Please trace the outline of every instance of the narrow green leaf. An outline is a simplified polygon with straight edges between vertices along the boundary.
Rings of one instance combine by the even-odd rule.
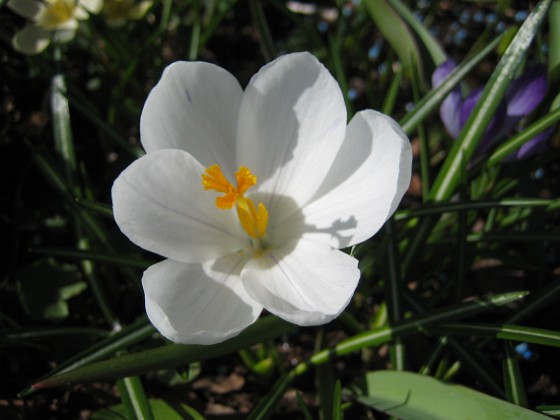
[[[184,365],[197,361],[207,360],[228,354],[266,340],[272,339],[293,329],[293,325],[273,316],[269,316],[259,320],[236,337],[219,344],[211,345],[192,345],[172,344],[154,349],[126,355],[112,359],[87,365],[82,367],[51,376],[32,385],[34,389],[53,387],[96,381],[105,381],[144,373],[161,369],[166,369]]]
[[[49,339],[53,337],[67,337],[75,335],[78,336],[84,336],[103,337],[109,334],[107,330],[96,328],[62,327],[48,328],[42,327],[30,327],[26,328],[18,328],[15,330],[10,329],[4,330],[0,330],[0,337],[17,340],[32,339]]]
[[[536,207],[551,206],[560,203],[560,200],[521,198],[504,198],[499,200],[480,200],[464,202],[448,203],[430,203],[416,209],[406,209],[397,211],[394,216],[395,220],[398,221],[418,217],[434,215],[440,215],[444,213],[481,209],[488,209],[504,207]]]
[[[420,55],[418,46],[408,26],[392,7],[387,0],[367,0],[362,3],[364,3],[371,17],[379,30],[395,52],[399,57],[401,63],[406,76],[410,78],[415,68],[422,68],[422,60]]]
[[[404,420],[443,419],[449,420],[470,419],[545,419],[546,417],[538,413],[509,403],[480,392],[461,386],[444,383],[433,378],[409,372],[387,371],[376,371],[367,373],[360,387],[361,394],[357,398],[358,402]]]
[[[342,396],[341,385],[340,380],[337,380],[335,386],[333,394],[332,420],[343,420],[342,407]]]
[[[192,21],[191,30],[191,36],[188,54],[188,61],[194,61],[197,59],[199,50],[201,29],[200,5],[198,0],[194,0],[190,8],[193,17]]]
[[[51,84],[51,112],[53,120],[53,131],[56,149],[64,164],[65,170],[65,179],[67,183],[67,188],[71,191],[75,191],[77,166],[76,161],[72,133],[68,101],[66,95],[66,82],[63,73],[57,73],[52,77]],[[56,56],[60,56],[60,50],[56,47],[58,51],[54,52]]]
[[[77,249],[58,248],[50,247],[46,247],[44,248],[30,248],[28,252],[38,254],[49,255],[55,257],[61,257],[69,259],[84,260],[89,260],[98,262],[107,263],[123,266],[127,266],[141,269],[145,269],[155,262],[135,258],[122,256],[114,254],[107,254],[81,250]]]
[[[296,397],[298,404],[299,407],[303,415],[305,420],[314,420],[314,419],[309,410],[300,392],[296,390]]]
[[[277,55],[276,49],[273,38],[270,31],[262,5],[262,2],[257,0],[249,0],[249,4],[252,17],[256,24],[260,38],[261,50],[266,62],[272,61]]]
[[[76,202],[80,205],[87,209],[92,210],[97,213],[108,218],[113,219],[113,215],[112,208],[109,204],[102,203],[89,200],[82,198],[76,198]]]
[[[73,111],[76,111],[94,125],[97,130],[104,135],[104,138],[113,142],[118,148],[126,153],[133,158],[139,158],[145,154],[141,147],[132,145],[124,138],[110,125],[101,118],[96,111],[96,110],[86,104],[86,98],[81,96],[76,90],[69,89],[67,97]]]
[[[39,382],[56,374],[62,372],[76,369],[85,365],[114,356],[116,352],[125,349],[142,341],[156,333],[155,328],[148,322],[146,317],[142,317],[134,323],[124,328],[120,331],[104,338],[100,340],[88,348],[60,364],[46,375],[39,379]],[[29,395],[36,391],[31,386],[17,394],[21,397]]]
[[[507,319],[507,324],[514,324],[526,319],[549,305],[556,304],[560,298],[560,281],[557,280],[543,288],[541,288],[533,294],[524,302],[524,306],[517,311],[512,316]]]
[[[417,35],[430,55],[433,62],[436,66],[442,63],[446,58],[446,53],[440,45],[436,38],[433,37],[429,30],[410,10],[401,0],[388,0],[390,4],[395,10]]]
[[[104,230],[93,216],[87,212],[76,203],[74,194],[67,186],[62,175],[56,168],[52,161],[45,156],[37,152],[34,148],[30,147],[31,155],[35,164],[45,177],[54,189],[65,201],[70,206],[72,213],[79,217],[81,223],[91,236],[97,240],[108,249],[112,248]]]
[[[560,347],[560,331],[549,330],[515,325],[469,324],[446,324],[433,329],[439,333],[448,334],[456,334],[474,336],[478,335],[483,336],[491,336],[499,339],[512,340],[556,347]]]
[[[550,9],[548,18],[549,22],[549,45],[548,68],[548,77],[551,82],[557,81],[560,77],[560,25],[557,24],[560,22],[560,0],[553,0]]]
[[[317,366],[315,370],[315,380],[319,398],[321,417],[324,420],[333,420],[333,403],[334,397],[335,379],[332,365],[327,362],[327,363]]]
[[[534,37],[546,15],[547,10],[551,0],[541,0],[522,25],[496,68],[475,107],[469,117],[457,140],[456,140],[435,181],[429,197],[431,201],[439,202],[448,199],[454,192],[459,182],[464,163],[469,161],[502,99],[510,82],[514,77],[525,56]]]
[[[247,420],[263,420],[269,418],[272,414],[293,378],[293,375],[283,375],[275,384],[269,392],[261,399],[247,418]]]
[[[402,306],[402,291],[404,284],[401,278],[399,258],[395,226],[394,222],[391,218],[385,225],[386,234],[389,239],[387,248],[388,272],[388,277],[385,283],[385,293],[389,324],[393,325],[401,320],[403,311]],[[390,346],[390,358],[393,368],[397,370],[404,370],[405,364],[405,347],[403,342],[397,337]]]
[[[512,403],[524,407],[528,407],[528,404],[522,377],[519,366],[516,353],[510,341],[504,341],[504,357],[502,363],[502,367],[507,400]]]
[[[394,339],[404,337],[428,329],[429,327],[445,323],[449,319],[460,319],[500,306],[505,305],[526,296],[527,292],[513,292],[494,296],[484,300],[462,303],[442,308],[423,314],[411,319],[404,320],[392,326],[386,326],[359,334],[342,341],[333,348],[323,350],[313,355],[308,362],[297,365],[294,369],[296,375],[306,372],[311,365],[323,364],[335,356],[341,356],[368,347],[384,344]]]
[[[560,405],[540,405],[542,406],[537,406],[536,409],[537,410],[542,413],[554,418],[560,418]]]
[[[353,115],[353,106],[348,96],[348,84],[346,78],[341,51],[342,36],[340,34],[344,25],[340,22],[337,32],[337,36],[329,36],[329,49],[330,57],[332,62],[334,75],[342,91],[347,111],[347,117],[349,121]]]
[[[454,338],[455,337],[447,336],[447,341],[455,356],[460,360],[464,367],[464,371],[467,372],[493,394],[502,397],[506,397],[500,380],[500,376],[496,369],[488,361],[485,355],[472,350],[472,347],[467,347]]]
[[[154,420],[154,418],[149,401],[145,393],[141,382],[138,377],[129,377],[118,380],[117,383],[118,388],[129,418],[140,420]]]

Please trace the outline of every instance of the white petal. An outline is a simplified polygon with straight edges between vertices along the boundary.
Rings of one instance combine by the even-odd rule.
[[[248,166],[258,178],[258,190],[294,199],[300,206],[306,203],[322,182],[331,165],[342,142],[346,127],[346,111],[342,94],[336,82],[323,65],[309,53],[296,53],[282,56],[262,68],[251,80],[244,94],[240,112],[237,139],[238,143],[237,164]],[[270,212],[274,212],[274,202],[264,202]]]
[[[214,344],[235,336],[257,319],[262,310],[262,306],[255,302],[245,291],[239,279],[239,274],[243,261],[238,257],[231,256],[203,264],[198,263],[184,264],[169,260],[165,260],[150,267],[144,274],[142,281],[144,290],[147,315],[155,327],[166,337],[175,342],[190,344]]]
[[[45,10],[45,6],[41,2],[33,0],[11,0],[7,2],[7,7],[17,14],[25,18],[33,21]]]
[[[76,7],[74,13],[74,19],[77,20],[85,20],[89,19],[90,15],[85,8],[81,7]]]
[[[28,55],[35,55],[45,50],[50,42],[51,31],[48,31],[37,25],[28,25],[16,33],[12,39],[12,44],[15,50]]]
[[[216,163],[220,165],[226,176],[230,179],[238,168],[234,167],[235,159],[235,137],[239,107],[243,91],[236,79],[225,70],[209,63],[197,62],[177,62],[167,67],[161,79],[148,96],[141,115],[141,141],[147,152],[168,148],[185,150],[206,167]]]
[[[75,29],[70,29],[64,28],[62,29],[58,29],[54,31],[53,32],[53,36],[52,38],[53,42],[58,43],[65,43],[70,41],[75,37],[75,33],[76,33]],[[73,20],[71,21],[76,22],[75,28],[76,27],[77,29],[78,23],[77,25],[77,21]]]
[[[357,260],[346,254],[323,244],[305,240],[289,244],[282,249],[273,251],[249,261],[241,273],[241,279],[249,294],[269,311],[286,320],[299,325],[316,325],[328,322],[338,316],[348,304],[358,283],[360,273]]]
[[[103,5],[103,1],[101,0],[79,0],[79,4],[83,6],[88,12],[95,14],[99,13]]]
[[[134,243],[147,250],[181,262],[203,262],[244,248],[246,235],[242,230],[234,210],[221,210],[215,207],[215,194],[211,191],[205,191],[201,182],[201,175],[204,169],[198,162],[187,153],[179,150],[160,150],[145,155],[134,162],[116,179],[112,188],[113,210],[116,222],[125,235]]]
[[[153,1],[149,0],[144,0],[146,1],[142,1],[131,8],[128,13],[128,18],[132,20],[138,20],[143,18],[146,14],[148,10],[152,7],[153,3]]]
[[[396,209],[410,182],[412,154],[409,141],[398,125],[390,118],[380,113],[369,110],[358,113],[349,124],[343,146],[325,181],[318,191],[314,200],[300,211],[305,220],[304,236],[328,243],[335,248],[342,248],[362,242],[376,233]],[[282,227],[289,232],[289,225],[303,223],[296,215]]]

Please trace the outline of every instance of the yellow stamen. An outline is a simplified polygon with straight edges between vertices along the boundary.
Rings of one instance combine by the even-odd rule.
[[[213,190],[225,194],[216,198],[216,206],[221,209],[231,209],[237,203],[237,212],[240,223],[247,234],[251,237],[256,239],[265,237],[268,221],[268,212],[263,203],[259,203],[257,208],[251,199],[244,197],[244,193],[257,182],[257,177],[251,173],[247,167],[241,166],[235,175],[236,177],[237,186],[235,187],[226,179],[219,165],[215,164],[206,169],[202,176],[202,184],[205,190]]]
[[[243,197],[238,198],[237,211],[239,220],[246,233],[253,238],[260,238],[265,236],[268,219],[268,213],[263,203],[259,203],[258,210],[255,206],[254,202],[250,199]]]

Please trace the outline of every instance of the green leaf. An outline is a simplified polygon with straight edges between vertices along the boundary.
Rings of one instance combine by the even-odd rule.
[[[236,337],[221,343],[213,345],[193,345],[173,344],[145,351],[130,354],[104,361],[95,363],[51,376],[32,385],[33,389],[63,386],[95,381],[106,381],[153,371],[187,365],[193,362],[207,360],[235,352],[260,342],[272,339],[293,329],[293,325],[273,316],[269,316],[259,320]]]
[[[550,405],[543,405],[541,406],[537,406],[536,409],[544,414],[545,414],[553,418],[560,418],[560,405],[554,405],[556,406]]]
[[[279,402],[293,377],[293,375],[283,375],[275,384],[269,392],[261,399],[247,418],[247,420],[260,420],[269,418]]]
[[[394,9],[410,27],[416,34],[430,55],[433,62],[436,66],[442,63],[446,58],[446,53],[440,45],[438,41],[433,37],[429,30],[410,10],[404,3],[399,0],[388,0],[391,5]]]
[[[127,417],[140,420],[154,420],[155,418],[149,401],[145,393],[141,382],[139,378],[137,376],[121,379],[116,382],[124,405],[127,413]]]
[[[87,288],[87,284],[80,279],[76,266],[69,264],[59,264],[52,258],[44,258],[21,270],[17,274],[19,295],[23,306],[27,313],[34,317],[44,319],[63,319],[69,315],[67,300],[78,295]]]
[[[407,77],[411,77],[415,69],[422,68],[422,61],[416,41],[408,26],[404,21],[391,6],[387,0],[366,0],[364,3],[369,13],[379,30],[399,57],[405,73]]]
[[[64,164],[65,172],[65,179],[69,190],[75,192],[77,164],[75,155],[68,101],[66,94],[66,81],[65,76],[61,73],[57,73],[52,77],[51,84],[51,110],[53,122],[53,131],[55,142],[55,147]],[[58,52],[54,55],[60,59],[60,52],[56,46]]]
[[[101,253],[77,249],[65,248],[46,247],[44,248],[30,248],[28,252],[39,254],[48,255],[56,257],[61,257],[66,259],[87,260],[98,262],[143,269],[149,268],[148,267],[155,262],[132,257],[128,257],[113,253]]]
[[[441,325],[433,330],[443,334],[456,334],[474,336],[472,335],[491,336],[500,339],[512,340],[556,347],[560,347],[560,331],[549,330],[523,326],[515,325],[469,324],[449,324]]]
[[[551,82],[554,82],[558,80],[560,76],[560,25],[557,24],[560,20],[560,0],[553,0],[550,9],[548,18],[549,20],[549,42],[550,44],[548,62],[548,77]]]
[[[504,96],[507,88],[514,77],[525,56],[534,37],[546,15],[547,10],[551,0],[541,0],[522,25],[493,73],[482,94],[445,161],[435,181],[429,197],[430,201],[445,201],[453,194],[460,180],[465,163],[469,161],[493,116]]]
[[[310,363],[314,365],[324,363],[336,356],[345,355],[364,348],[384,344],[394,339],[403,337],[420,332],[432,326],[443,324],[449,319],[460,319],[504,305],[516,300],[526,295],[526,292],[512,292],[507,294],[496,295],[486,300],[462,303],[442,308],[408,319],[403,320],[391,326],[382,327],[356,335],[340,342],[334,348],[322,350],[311,357],[309,363],[301,363],[293,370],[298,374],[302,374],[308,370]]]
[[[410,372],[388,371],[375,371],[366,374],[360,387],[361,394],[357,398],[358,402],[404,420],[445,419],[445,420],[474,419],[546,419],[543,415],[462,386],[443,383],[433,378]]]
[[[502,367],[507,400],[512,403],[524,407],[528,407],[528,404],[522,377],[516,353],[510,341],[504,341],[504,356],[502,362]]]
[[[333,407],[335,384],[335,379],[333,369],[331,363],[326,363],[316,367],[315,372],[315,380],[317,388],[320,406],[321,418],[324,420],[333,420]]]
[[[342,397],[341,384],[339,380],[337,380],[335,386],[333,394],[333,398],[332,419],[335,420],[343,420],[342,405]]]
[[[396,221],[417,217],[436,215],[440,215],[444,213],[470,210],[506,207],[536,207],[549,206],[560,203],[560,200],[539,199],[527,198],[505,198],[498,200],[480,200],[464,202],[429,204],[424,205],[418,208],[401,210],[395,213],[394,217]]]
[[[300,392],[296,390],[296,397],[298,404],[299,407],[305,420],[313,420],[313,417],[310,412]]]

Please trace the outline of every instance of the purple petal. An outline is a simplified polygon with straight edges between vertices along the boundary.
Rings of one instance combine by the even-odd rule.
[[[453,138],[457,138],[462,126],[459,119],[459,113],[463,102],[460,87],[456,86],[444,100],[440,106],[440,118],[446,129]],[[456,63],[452,60],[449,59],[440,65],[434,72],[432,76],[432,82],[433,88],[437,88],[448,76],[456,67]]]
[[[432,75],[432,86],[434,89],[441,85],[449,75],[457,66],[454,60],[448,59],[441,64],[437,67]]]
[[[521,146],[519,150],[515,153],[509,156],[517,160],[523,160],[540,153],[544,152],[548,147],[548,141],[553,131],[553,127],[550,127],[539,134]]]
[[[507,116],[520,119],[530,113],[539,105],[546,95],[547,91],[547,85],[546,70],[544,65],[538,65],[528,70],[519,78],[512,81],[506,93],[507,111]]]
[[[440,118],[446,129],[453,138],[457,138],[461,130],[462,126],[460,122],[460,112],[463,102],[460,91],[457,90],[450,93],[442,103],[440,106]]]

